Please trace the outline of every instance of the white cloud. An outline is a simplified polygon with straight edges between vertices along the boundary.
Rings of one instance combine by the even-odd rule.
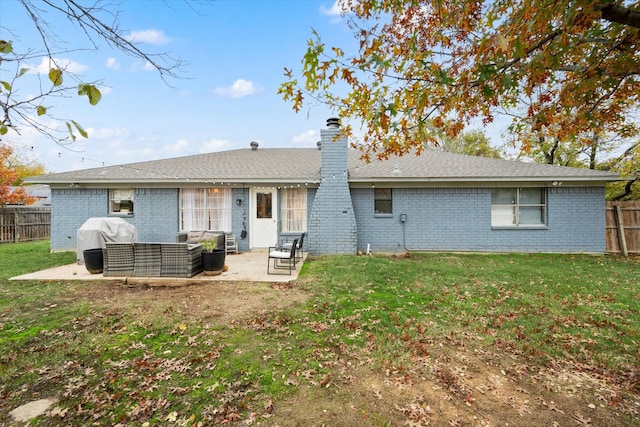
[[[132,63],[133,64],[129,67],[129,71],[133,72],[144,71],[154,71],[155,67],[149,62],[142,63],[142,61],[136,61]]]
[[[51,67],[56,67],[70,73],[75,74],[80,74],[88,70],[89,67],[68,59],[60,58],[54,58],[50,60],[49,58],[42,58],[41,63],[36,66],[30,65],[29,67],[30,71],[35,73],[42,74],[48,74]]]
[[[317,142],[319,139],[319,132],[315,130],[309,130],[292,138],[292,142],[297,145],[312,146],[316,146]]]
[[[156,45],[164,45],[169,43],[173,40],[164,34],[164,32],[160,30],[150,29],[145,30],[141,30],[133,31],[128,35],[125,36],[125,39],[133,43],[146,43]]]
[[[87,128],[86,131],[88,132],[90,139],[94,140],[98,140],[121,141],[125,140],[130,137],[130,132],[128,129],[120,128],[102,128],[98,129],[92,128]]]
[[[330,16],[341,16],[341,14],[348,11],[348,5],[346,0],[336,0],[330,8],[326,8],[323,4],[320,8],[321,15]]]
[[[222,140],[213,138],[206,142],[202,144],[202,145],[199,150],[200,153],[205,153],[218,151],[229,144],[229,141],[225,140]]]
[[[172,144],[165,144],[162,148],[162,153],[167,155],[176,156],[180,155],[188,151],[189,145],[188,141],[185,139],[180,139]]]
[[[118,70],[120,69],[120,65],[115,58],[111,57],[112,58],[108,58],[105,64],[106,67],[109,68],[116,70]]]
[[[252,95],[258,92],[252,81],[248,81],[243,79],[237,79],[231,86],[227,87],[217,87],[214,89],[214,93],[221,96],[227,96],[233,98],[240,98],[245,96]]]

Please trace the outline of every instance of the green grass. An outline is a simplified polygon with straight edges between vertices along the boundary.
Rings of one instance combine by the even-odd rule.
[[[560,359],[614,378],[637,373],[640,329],[640,260],[605,256],[557,255],[412,254],[405,256],[335,256],[310,259],[305,264],[297,285],[310,295],[308,303],[279,311],[255,314],[229,324],[208,323],[167,306],[147,307],[144,317],[126,305],[115,306],[106,301],[92,301],[82,297],[82,289],[91,283],[9,282],[9,277],[76,260],[73,253],[50,254],[46,242],[0,245],[0,396],[0,424],[6,423],[9,409],[38,397],[57,396],[58,418],[39,417],[33,424],[105,424],[163,425],[175,422],[182,425],[221,423],[254,413],[264,414],[266,402],[284,397],[302,383],[322,386],[323,379],[352,359],[368,358],[371,369],[392,368],[401,372],[416,359],[428,355],[436,342],[490,347],[525,359],[540,367]]]
[[[0,244],[0,280],[5,280],[12,277],[60,265],[70,264],[77,260],[74,252],[63,252],[49,253],[50,245],[49,240],[39,240],[41,241],[10,244]]]
[[[334,257],[319,260],[309,265],[308,274],[316,277],[314,285],[325,288],[323,305],[334,318],[345,318],[358,314],[358,324],[384,338],[384,349],[400,345],[397,335],[408,334],[408,340],[414,339],[419,329],[428,329],[431,336],[444,336],[465,331],[479,336],[488,344],[506,344],[543,363],[549,358],[567,357],[606,369],[625,370],[636,363],[637,339],[640,328],[640,292],[638,285],[640,271],[638,262],[619,258],[564,255],[483,255],[417,254],[409,257],[372,257],[368,258]],[[407,350],[401,345],[399,352]]]

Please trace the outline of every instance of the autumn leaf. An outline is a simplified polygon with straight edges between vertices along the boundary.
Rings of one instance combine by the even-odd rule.
[[[5,54],[11,53],[13,50],[12,44],[10,41],[0,40],[0,53]]]
[[[53,84],[54,86],[58,86],[62,85],[63,81],[63,71],[55,67],[50,69],[48,75],[49,79]]]
[[[88,84],[80,84],[78,87],[78,95],[82,96],[83,95],[87,96],[91,105],[95,106],[100,102],[101,98],[101,93],[98,88],[94,85]]]

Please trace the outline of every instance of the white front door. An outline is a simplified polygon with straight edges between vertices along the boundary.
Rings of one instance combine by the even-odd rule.
[[[274,246],[277,242],[277,188],[253,188],[251,191],[251,219],[250,240],[251,248],[265,248],[270,246]]]

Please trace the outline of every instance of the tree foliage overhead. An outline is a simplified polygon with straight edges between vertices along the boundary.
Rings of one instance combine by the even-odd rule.
[[[51,98],[75,95],[87,98],[90,105],[97,105],[102,98],[97,82],[86,82],[66,68],[60,56],[80,50],[97,50],[105,44],[130,56],[143,60],[157,70],[163,80],[176,76],[176,72],[183,64],[182,60],[173,58],[166,53],[154,54],[147,52],[123,33],[119,26],[118,15],[118,4],[103,0],[95,0],[87,2],[74,0],[17,0],[22,6],[33,24],[31,28],[14,29],[6,27],[11,22],[7,19],[0,27],[0,117],[0,136],[7,134],[10,130],[20,133],[20,128],[29,127],[58,142],[69,140],[73,141],[80,135],[86,138],[88,134],[79,123],[71,119],[65,120],[62,132],[45,124],[37,118],[44,116],[57,120],[47,102]],[[20,93],[21,83],[30,70],[29,61],[40,61],[44,58],[49,65],[46,77],[41,79],[38,93],[25,95]],[[60,40],[52,22],[59,17],[65,18],[65,24],[75,27],[81,36],[73,40]],[[19,46],[9,38],[17,35],[14,31],[37,33],[41,42],[38,46]]]
[[[457,135],[466,124],[478,120],[487,125],[499,114],[527,106],[525,114],[516,114],[512,128],[522,149],[529,150],[532,133],[544,138],[550,134],[559,141],[588,140],[601,133],[612,131],[624,138],[637,134],[639,125],[627,117],[640,104],[640,57],[639,53],[640,3],[619,1],[531,0],[345,0],[341,2],[359,45],[357,52],[349,54],[339,47],[327,47],[315,31],[302,61],[301,76],[285,68],[286,79],[279,91],[298,110],[311,99],[329,104],[344,118],[363,123],[366,131],[361,144],[366,156],[375,152],[380,159],[416,148],[421,151],[427,142],[438,143],[432,125],[451,136]],[[345,125],[345,132],[351,135],[352,129]]]

